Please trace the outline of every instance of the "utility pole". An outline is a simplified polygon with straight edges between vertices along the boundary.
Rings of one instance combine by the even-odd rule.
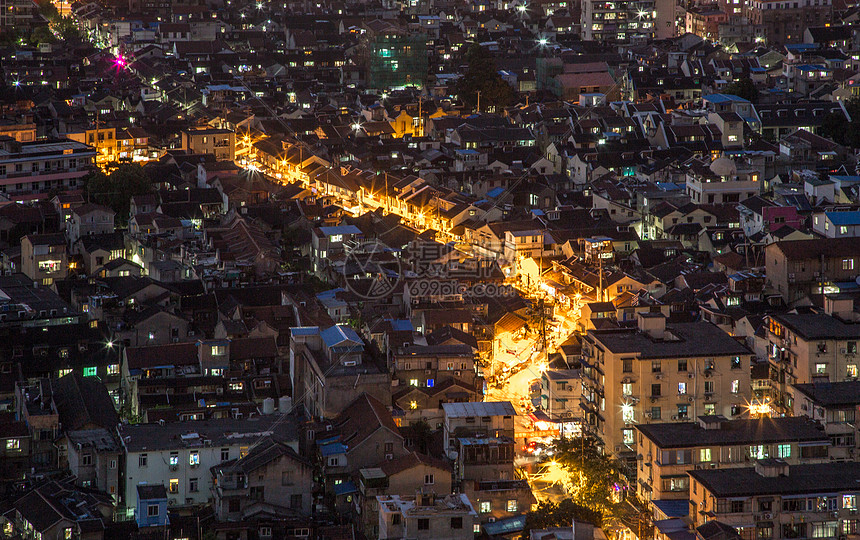
[[[479,89],[477,92],[477,112],[480,113],[480,98],[481,92]]]

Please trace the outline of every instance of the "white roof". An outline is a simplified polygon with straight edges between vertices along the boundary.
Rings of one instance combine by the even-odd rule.
[[[507,400],[502,402],[478,402],[456,403],[443,403],[442,406],[446,416],[450,418],[473,417],[500,416],[515,416],[516,412],[512,404]]]

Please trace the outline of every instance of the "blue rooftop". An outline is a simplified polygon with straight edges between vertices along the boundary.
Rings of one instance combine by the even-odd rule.
[[[651,503],[655,505],[661,512],[669,518],[675,518],[687,516],[689,513],[689,500],[652,500]]]
[[[499,196],[504,192],[504,188],[500,187],[497,187],[487,192],[487,196],[494,198]]]
[[[712,103],[726,103],[730,102],[745,103],[749,103],[749,101],[736,95],[730,94],[725,94],[720,93],[716,94],[713,94],[703,97],[703,100],[708,101]]]
[[[315,295],[320,299],[331,298],[335,297],[337,293],[344,292],[344,288],[336,288],[330,290],[324,291]]]
[[[327,457],[332,455],[341,454],[345,454],[347,450],[346,446],[338,442],[334,442],[320,447],[320,452],[323,457]]]
[[[326,236],[341,234],[362,234],[362,232],[359,228],[354,225],[343,225],[341,226],[325,226],[319,228]]]
[[[334,490],[335,495],[344,495],[354,493],[358,491],[355,485],[352,481],[345,481],[335,485]]]
[[[290,329],[291,335],[298,336],[310,336],[319,334],[319,328],[315,326],[310,327],[293,327]]]
[[[350,327],[346,325],[336,325],[324,330],[320,334],[322,339],[326,346],[330,348],[338,345],[346,341],[350,341],[359,344],[363,347],[363,342],[354,330]]]
[[[860,225],[860,211],[838,211],[836,212],[826,212],[825,215],[834,225],[839,226]]]
[[[410,320],[390,320],[391,324],[394,331],[414,331],[413,326]]]
[[[682,189],[678,184],[669,182],[658,182],[657,187],[663,191],[678,191]]]

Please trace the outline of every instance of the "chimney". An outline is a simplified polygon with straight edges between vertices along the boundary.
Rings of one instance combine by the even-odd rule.
[[[644,312],[638,314],[638,327],[639,331],[647,335],[653,339],[663,339],[665,334],[666,326],[666,317],[661,313],[656,313]]]
[[[755,468],[755,472],[762,477],[774,478],[782,476],[789,477],[789,466],[787,462],[781,459],[771,458],[767,458],[756,461]]]
[[[854,316],[854,301],[852,297],[846,294],[831,294],[824,297],[824,310],[826,314],[846,320],[852,320]]]

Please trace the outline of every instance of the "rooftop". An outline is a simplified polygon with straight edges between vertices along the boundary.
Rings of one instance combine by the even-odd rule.
[[[734,497],[768,495],[792,495],[847,492],[856,492],[860,487],[860,462],[835,462],[829,463],[791,466],[787,476],[761,476],[754,467],[744,468],[691,470],[689,474],[716,497]]]
[[[739,419],[722,421],[717,429],[706,429],[696,422],[640,424],[635,427],[659,448],[681,448],[703,446],[722,446],[737,445],[820,441],[826,444],[829,440],[821,425],[806,417],[784,417],[757,419]]]

